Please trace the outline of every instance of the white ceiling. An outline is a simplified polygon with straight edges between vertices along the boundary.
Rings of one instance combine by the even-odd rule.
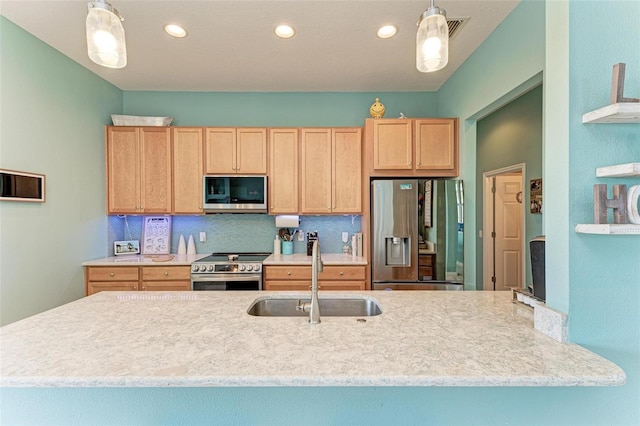
[[[173,0],[111,0],[111,4],[123,14],[129,63],[125,69],[113,70],[95,65],[88,57],[86,51],[85,21],[87,10],[86,0],[0,0],[0,13],[30,33],[123,90],[176,91],[228,91],[289,92],[334,91],[339,92],[436,91],[515,7],[519,0],[437,0],[436,5],[446,10],[448,18],[470,18],[450,41],[449,65],[443,70],[427,74],[417,72],[415,65],[415,36],[418,17],[429,5],[429,0],[414,1],[392,0],[367,1],[307,0],[282,1],[274,0],[191,1]],[[186,39],[174,39],[164,33],[163,26],[168,23],[182,24],[190,34]],[[287,22],[296,29],[295,38],[279,40],[273,33],[274,26]],[[396,24],[400,30],[394,38],[385,40],[378,39],[375,32],[382,24]]]

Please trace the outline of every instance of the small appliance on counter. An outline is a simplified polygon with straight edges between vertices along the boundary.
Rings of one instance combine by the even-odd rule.
[[[307,235],[307,256],[312,256],[313,247],[313,243],[314,241],[319,239],[318,235],[318,231],[313,231],[315,232],[308,232]]]

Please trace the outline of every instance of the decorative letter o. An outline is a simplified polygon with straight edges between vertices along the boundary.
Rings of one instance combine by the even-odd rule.
[[[630,187],[627,193],[627,211],[628,221],[633,224],[640,224],[640,214],[638,208],[638,203],[640,196],[640,185],[635,185]]]

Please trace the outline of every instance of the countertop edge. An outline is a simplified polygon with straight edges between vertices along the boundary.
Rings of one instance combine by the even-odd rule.
[[[378,387],[382,386],[399,387],[413,386],[418,387],[592,387],[604,387],[621,386],[626,383],[626,374],[620,368],[620,374],[606,377],[517,377],[423,377],[419,376],[409,377],[375,377],[357,376],[325,377],[321,376],[291,377],[268,376],[262,377],[144,377],[103,377],[99,378],[65,377],[40,377],[26,378],[4,377],[0,381],[0,388],[61,387],[202,387],[330,387],[334,386],[347,387]]]

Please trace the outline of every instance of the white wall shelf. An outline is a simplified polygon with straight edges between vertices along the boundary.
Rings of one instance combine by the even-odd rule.
[[[575,233],[592,234],[601,234],[636,235],[640,235],[640,225],[630,224],[577,224],[575,228]]]
[[[620,103],[611,104],[599,109],[583,114],[582,121],[584,123],[640,123],[640,103],[636,102],[626,102]]]
[[[598,167],[596,170],[596,177],[625,177],[640,176],[640,163],[628,163],[626,164],[617,165],[602,167]]]

